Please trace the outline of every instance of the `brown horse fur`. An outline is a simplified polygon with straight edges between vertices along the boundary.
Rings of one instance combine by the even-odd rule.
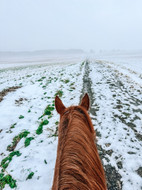
[[[56,161],[54,177],[53,183],[52,190],[107,190],[105,177],[104,170],[99,157],[96,145],[94,142],[95,136],[95,132],[90,118],[87,112],[89,108],[89,98],[87,94],[83,98],[79,106],[72,106],[67,109],[57,95],[55,101],[55,106],[57,111],[60,115],[59,133],[58,140],[57,158]]]

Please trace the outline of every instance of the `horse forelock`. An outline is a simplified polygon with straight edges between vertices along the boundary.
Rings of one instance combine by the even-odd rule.
[[[86,123],[86,127],[88,127],[90,131],[90,132],[95,134],[95,133],[90,117],[86,110],[83,107],[79,106],[72,106],[68,108],[64,111],[64,112],[60,119],[60,131],[64,131],[65,133],[65,129],[68,129],[68,127],[71,123],[74,120],[72,119],[77,119],[81,121],[84,121]]]

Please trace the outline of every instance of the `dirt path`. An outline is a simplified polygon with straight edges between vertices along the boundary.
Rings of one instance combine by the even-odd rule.
[[[106,174],[108,189],[111,190],[116,190],[127,189],[127,188],[136,190],[142,188],[142,167],[141,163],[142,147],[142,136],[141,132],[142,120],[142,90],[140,86],[131,82],[130,78],[124,75],[117,70],[102,62],[98,62],[92,63],[86,62],[85,67],[83,91],[83,95],[86,91],[89,95],[91,100],[91,107],[90,112],[95,129],[98,140],[97,144],[100,156],[103,162]]]
[[[83,89],[82,94],[86,93],[87,92],[89,94],[91,107],[90,108],[90,114],[95,117],[96,117],[96,111],[98,110],[97,106],[96,108],[94,108],[91,106],[95,104],[95,96],[92,90],[92,82],[89,76],[90,69],[89,66],[89,62],[86,62],[85,65],[85,70],[83,82]],[[120,175],[114,167],[109,164],[104,166],[105,168],[105,170],[107,181],[108,190],[118,190],[122,189],[121,175],[120,177]],[[107,154],[111,154],[111,152],[104,150],[101,145],[97,144],[98,150],[99,150],[99,154],[101,158],[101,160],[108,156],[107,155]],[[101,135],[96,129],[96,135],[100,137],[101,137]]]

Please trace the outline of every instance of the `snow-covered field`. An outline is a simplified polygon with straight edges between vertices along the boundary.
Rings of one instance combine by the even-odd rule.
[[[134,53],[128,53],[108,54],[100,56],[101,55],[97,56],[97,59],[103,62],[105,62],[113,67],[117,69],[124,74],[130,76],[131,80],[132,78],[134,82],[136,82],[142,84],[142,80],[141,82],[142,76],[142,52],[138,52]]]
[[[17,189],[24,189],[35,190],[50,189],[51,187],[55,162],[56,157],[57,137],[57,129],[59,118],[54,108],[54,98],[57,93],[65,103],[66,107],[72,104],[78,104],[82,88],[83,66],[80,63],[72,65],[46,66],[31,68],[30,67],[22,69],[10,70],[0,73],[1,92],[5,88],[7,89],[13,86],[20,86],[15,92],[9,92],[0,103],[0,121],[1,125],[0,130],[0,158],[2,173],[6,175],[9,174],[16,181]],[[9,157],[10,153],[18,150],[21,156],[13,156],[12,160],[2,163],[4,159]],[[32,137],[30,145],[25,147],[25,139]],[[23,132],[29,133],[22,137],[18,137],[17,143],[15,137],[16,137]],[[9,151],[8,146],[13,146],[14,142],[16,145],[13,149]],[[37,130],[39,126],[43,126],[43,132]],[[33,175],[32,179],[27,179],[28,175],[32,173]],[[9,185],[5,185],[5,189],[10,189]],[[9,162],[8,166],[4,165]]]
[[[142,107],[142,88],[137,84],[133,84],[132,81],[122,75],[123,74],[109,65],[104,65],[107,63],[95,63],[91,65],[90,79],[91,78],[93,83],[94,99],[95,97],[94,105],[91,105],[94,110],[97,106],[96,117],[93,119],[98,118],[93,122],[100,134],[98,138],[98,142],[102,147],[106,151],[108,151],[103,160],[106,165],[111,163],[111,166],[114,166],[122,177],[123,185],[123,189],[142,189],[142,178],[138,175],[136,171],[142,166]]]
[[[91,58],[91,62],[86,66],[86,62],[79,61],[71,63],[49,64],[34,64],[24,67],[9,68],[1,67],[0,74],[0,153],[0,187],[2,190],[2,182],[6,184],[4,189],[8,190],[16,186],[16,190],[36,190],[51,189],[56,157],[56,152],[58,136],[57,132],[59,117],[54,108],[54,100],[56,93],[60,96],[66,106],[79,104],[80,96],[87,91],[91,99],[91,108],[90,113],[97,135],[99,151],[101,157],[105,168],[108,181],[108,189],[138,190],[142,189],[142,97],[142,59],[137,57],[132,61],[126,56],[114,58],[113,56],[105,57],[101,57]],[[84,74],[88,79],[88,86],[84,87]],[[111,167],[115,169],[115,172],[111,170],[108,171]],[[7,180],[9,174],[12,178]]]

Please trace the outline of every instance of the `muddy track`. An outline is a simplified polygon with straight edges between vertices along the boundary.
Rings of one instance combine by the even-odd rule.
[[[99,108],[98,108],[97,104],[95,104],[95,95],[92,90],[91,85],[92,87],[92,82],[90,78],[89,77],[90,70],[89,65],[90,63],[87,61],[86,60],[85,66],[85,70],[84,74],[83,83],[82,95],[86,93],[86,91],[89,95],[90,99],[90,112],[93,117],[92,120],[96,117],[96,110],[97,112]],[[121,176],[114,167],[109,164],[105,165],[104,166],[105,172],[107,180],[107,184],[108,190],[121,190],[122,188]],[[102,161],[105,157],[107,160],[107,155],[111,155],[112,153],[112,152],[104,150],[98,143],[97,146],[97,147],[99,151],[99,154]],[[101,135],[96,129],[96,136],[101,137]],[[96,106],[96,108],[93,108],[92,105],[97,105]]]

